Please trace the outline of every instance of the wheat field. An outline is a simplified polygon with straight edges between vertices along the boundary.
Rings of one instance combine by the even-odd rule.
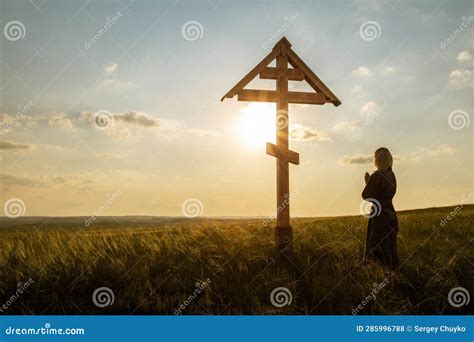
[[[399,212],[400,227],[398,244],[401,266],[397,274],[390,274],[377,264],[361,264],[367,219],[359,216],[293,219],[294,240],[292,253],[277,253],[274,244],[273,220],[268,226],[263,219],[198,219],[138,217],[100,218],[87,228],[83,225],[86,218],[26,218],[19,220],[1,219],[0,240],[0,306],[2,314],[282,314],[463,314],[474,313],[472,304],[456,308],[448,302],[448,293],[452,288],[461,286],[473,294],[473,231],[474,205],[459,206]],[[113,292],[113,302],[103,307],[95,305],[93,298],[94,290],[105,286]],[[283,307],[272,305],[271,294],[274,288],[287,287],[292,301]],[[30,279],[32,283],[18,295],[17,288]],[[382,281],[384,286],[374,295],[374,290]]]

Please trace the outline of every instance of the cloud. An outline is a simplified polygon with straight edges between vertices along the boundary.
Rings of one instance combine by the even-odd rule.
[[[134,88],[135,84],[133,82],[120,80],[117,76],[118,63],[113,62],[105,66],[104,71],[104,76],[102,80],[98,85],[98,88],[107,88],[126,89]]]
[[[27,150],[31,148],[32,146],[33,145],[23,144],[19,144],[14,142],[8,141],[0,141],[0,151],[12,151]]]
[[[66,176],[47,176],[39,175],[35,174],[34,176],[26,176],[8,173],[0,173],[0,181],[7,188],[14,186],[18,186],[29,187],[31,190],[31,187],[40,188],[48,188],[71,184],[71,181],[73,181],[75,176],[74,177],[70,175]]]
[[[357,93],[361,92],[362,88],[362,86],[363,85],[359,84],[357,85],[352,88],[351,88],[350,92],[354,94]]]
[[[468,61],[472,59],[472,56],[469,51],[465,50],[466,51],[462,51],[457,57],[457,60],[461,62],[463,62]]]
[[[399,157],[401,161],[408,161],[417,162],[430,157],[437,157],[443,155],[451,155],[454,153],[454,149],[446,144],[443,144],[436,147],[428,149],[424,148],[421,148],[407,155]]]
[[[16,175],[4,173],[0,173],[0,180],[2,184],[5,184],[9,186],[13,185],[22,186],[31,186],[37,184],[31,178],[27,177],[21,177]]]
[[[360,110],[361,114],[365,115],[366,116],[373,113],[377,110],[379,106],[376,102],[372,101],[368,101]]]
[[[341,121],[334,125],[333,129],[337,131],[344,131],[349,130],[349,131],[357,129],[361,126],[361,122],[359,121]]]
[[[100,159],[119,160],[124,159],[130,154],[126,153],[115,152],[113,153],[98,153],[94,154],[94,157]]]
[[[388,75],[393,74],[395,70],[394,67],[390,66],[388,66],[384,68],[383,73],[384,75]]]
[[[131,112],[114,114],[113,116],[115,121],[117,121],[144,127],[155,127],[159,126],[159,120],[151,117],[143,112],[135,112],[133,111]]]
[[[108,64],[105,68],[105,74],[108,75],[112,75],[116,70],[118,66],[118,64],[114,62],[115,63],[112,63]]]
[[[366,77],[367,76],[371,73],[370,72],[368,68],[364,66],[361,66],[353,71],[352,74],[356,76]]]
[[[352,156],[346,155],[339,159],[339,164],[342,165],[363,164],[368,164],[372,163],[373,159],[373,155],[363,155],[357,154]]]
[[[449,83],[452,87],[460,89],[465,88],[473,87],[472,72],[469,70],[461,70],[457,69],[450,72],[449,77]]]
[[[451,155],[455,152],[453,148],[445,144],[432,148],[419,148],[418,150],[405,155],[394,155],[394,160],[401,162],[418,162],[425,159],[432,158],[444,155]],[[354,165],[371,164],[374,158],[372,154],[368,155],[354,154],[356,155],[346,155],[340,158],[338,162],[341,165]]]
[[[186,132],[197,135],[201,137],[207,136],[214,137],[219,137],[223,135],[215,131],[211,130],[195,128],[189,128],[191,129],[186,129]]]
[[[73,129],[73,121],[63,113],[59,113],[50,118],[49,118],[48,122],[49,126],[53,127],[57,127]]]
[[[361,107],[360,111],[362,118],[356,120],[348,121],[342,121],[333,126],[333,130],[338,131],[353,131],[362,127],[366,127],[370,124],[375,120],[382,110],[387,104],[387,103],[380,105],[373,101],[369,101]]]
[[[300,124],[295,124],[290,127],[290,139],[300,142],[319,141],[333,141],[326,132],[320,131],[304,125]]]
[[[116,123],[120,123],[137,126],[146,127],[158,127],[160,124],[158,119],[154,118],[147,114],[143,112],[133,111],[121,113],[113,113],[106,111],[102,112],[109,113],[113,118],[114,125]],[[82,112],[79,117],[77,121],[87,121],[92,123],[94,119],[95,112]]]
[[[114,78],[107,78],[102,81],[99,85],[99,87],[108,88],[125,89],[129,89],[135,87],[135,84],[132,82],[121,81],[121,80]]]

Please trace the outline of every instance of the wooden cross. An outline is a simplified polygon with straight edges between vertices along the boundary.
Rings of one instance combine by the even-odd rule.
[[[322,105],[331,102],[334,106],[338,106],[342,103],[332,92],[312,71],[291,48],[289,41],[284,37],[276,43],[271,52],[228,92],[222,97],[221,101],[238,95],[238,101],[275,102],[276,106],[277,117],[276,144],[266,143],[266,153],[277,158],[277,225],[275,231],[275,240],[278,248],[291,247],[292,237],[292,229],[290,224],[289,191],[289,163],[299,165],[299,154],[289,149],[288,119],[288,103]],[[258,75],[262,79],[276,80],[276,91],[264,90],[243,89]],[[314,92],[294,92],[288,90],[288,81],[303,81],[304,79],[314,90]],[[267,66],[276,59],[276,67]],[[289,63],[292,68],[288,68]]]

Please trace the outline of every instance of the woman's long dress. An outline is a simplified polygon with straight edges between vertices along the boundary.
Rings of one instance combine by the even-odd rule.
[[[399,264],[397,248],[398,219],[393,205],[392,200],[396,192],[396,178],[391,168],[381,172],[379,171],[374,172],[370,177],[362,193],[362,199],[372,202],[372,211],[369,219],[367,233],[364,259],[374,259],[391,269],[395,269]]]

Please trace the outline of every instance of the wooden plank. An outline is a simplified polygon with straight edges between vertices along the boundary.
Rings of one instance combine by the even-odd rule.
[[[268,102],[276,102],[278,99],[278,94],[276,91],[262,90],[250,90],[244,89],[238,92],[238,101],[247,101]]]
[[[242,101],[273,102],[278,102],[280,98],[280,93],[275,91],[265,90],[242,89],[238,94],[238,101]],[[325,104],[327,99],[325,95],[321,93],[299,92],[287,92],[287,97],[288,103],[301,104],[315,104],[320,105]]]
[[[323,83],[295,52],[290,48],[287,51],[289,62],[293,67],[302,70],[305,75],[305,79],[312,88],[316,91],[325,94],[329,100],[328,102],[332,103],[336,106],[340,106],[341,102],[331,90]]]
[[[289,150],[284,150],[280,148],[280,147],[276,145],[271,143],[267,143],[266,146],[266,153],[274,157],[281,157],[284,161],[297,165],[299,164],[299,154],[296,152]]]
[[[300,81],[304,80],[304,73],[299,69],[289,68],[278,69],[274,67],[267,67],[260,71],[260,78],[263,79],[271,79],[275,80],[279,78],[281,76],[283,76],[287,78],[287,80],[294,81]]]
[[[259,63],[243,78],[230,90],[221,98],[221,102],[226,98],[231,98],[235,96],[239,92],[253,79],[258,75],[260,71],[268,65],[274,59],[275,59],[280,52],[279,50],[273,50]]]
[[[322,105],[326,103],[326,97],[327,96],[322,93],[299,92],[298,92],[288,92],[288,102],[290,103],[303,104],[311,104]]]

